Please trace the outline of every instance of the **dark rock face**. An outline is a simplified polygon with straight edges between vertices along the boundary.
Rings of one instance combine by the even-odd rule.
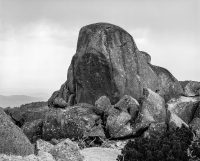
[[[0,108],[0,153],[8,154],[8,155],[12,154],[15,155],[19,155],[24,156],[29,155],[34,153],[34,149],[33,147],[26,136],[23,133],[21,129],[14,124],[3,110],[3,109]]]
[[[153,66],[150,64],[151,58],[147,53],[139,51],[131,35],[121,28],[114,25],[103,23],[98,23],[83,27],[80,31],[78,41],[76,54],[74,56],[69,67],[67,81],[62,85],[60,90],[54,93],[49,100],[49,106],[57,106],[63,107],[70,104],[72,105],[76,103],[88,103],[94,105],[96,100],[103,96],[107,96],[113,104],[117,103],[122,96],[126,95],[130,95],[138,101],[142,95],[143,88],[148,88],[154,91],[159,91],[159,93],[167,99],[172,95],[179,95],[183,92],[179,82],[168,71],[163,68]],[[62,98],[62,101],[58,101],[56,98]]]
[[[71,138],[75,139],[82,138],[86,132],[90,131],[97,123],[97,121],[101,118],[95,114],[92,110],[91,107],[93,106],[85,104],[81,104],[72,107],[68,107],[68,108],[64,110],[60,109],[51,109],[44,121],[43,124],[42,138],[46,140],[50,140],[54,138],[56,139],[65,138]]]

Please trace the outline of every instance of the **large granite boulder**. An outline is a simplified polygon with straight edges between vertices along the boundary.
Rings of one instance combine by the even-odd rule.
[[[15,155],[19,155],[24,156],[29,155],[34,153],[34,149],[33,147],[26,136],[25,136],[20,128],[15,125],[3,110],[3,109],[0,108],[0,153],[6,154],[8,155],[12,154]]]
[[[102,96],[107,96],[113,104],[117,103],[122,96],[129,95],[138,100],[142,97],[143,88],[148,88],[155,92],[157,91],[168,100],[173,95],[179,95],[183,93],[181,85],[168,71],[163,68],[157,67],[150,64],[151,57],[147,53],[139,51],[131,35],[120,27],[111,24],[103,23],[98,23],[96,24],[92,24],[81,28],[79,35],[76,53],[73,57],[71,64],[68,70],[67,81],[62,85],[60,90],[54,93],[49,100],[49,106],[64,106],[76,103],[88,103],[94,105],[96,100]],[[57,100],[62,100],[61,103]],[[57,98],[63,98],[61,99],[55,99]]]
[[[186,97],[182,96],[180,97],[171,99],[171,100],[167,102],[167,104],[168,110],[172,112],[178,116],[185,122],[188,124],[191,122],[194,116],[195,112],[196,111],[200,101],[200,97]]]
[[[88,104],[78,104],[80,105],[71,106],[66,109],[54,108],[56,109],[51,109],[47,115],[43,123],[42,138],[45,140],[50,140],[54,138],[57,139],[65,138],[76,139],[81,138],[85,135],[84,134],[91,130],[97,123],[100,118],[100,117],[93,112],[93,106],[92,106]]]

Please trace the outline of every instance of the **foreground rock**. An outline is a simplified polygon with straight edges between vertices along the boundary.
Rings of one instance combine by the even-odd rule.
[[[24,156],[29,155],[34,153],[34,149],[33,147],[26,136],[23,133],[21,129],[14,124],[3,110],[3,109],[0,108],[0,153],[11,155],[9,154],[18,155]]]
[[[80,151],[80,152],[84,157],[84,161],[116,161],[117,157],[117,156],[121,154],[121,151],[116,149],[106,148],[94,147],[92,148],[86,148]]]
[[[50,152],[50,151],[54,146],[54,145],[48,142],[41,139],[38,139],[36,143],[37,150],[40,151],[46,152]]]
[[[170,72],[163,68],[154,66],[150,64],[151,58],[147,53],[139,51],[131,35],[121,28],[112,24],[100,23],[92,24],[81,28],[79,35],[76,53],[73,57],[71,64],[68,70],[67,80],[61,87],[59,91],[56,91],[48,101],[49,106],[58,107],[63,107],[78,103],[88,103],[94,105],[96,100],[102,96],[107,96],[110,100],[112,104],[116,104],[119,100],[119,99],[125,95],[129,95],[137,100],[142,96],[143,88],[148,88],[155,92],[156,91],[167,100],[174,96],[182,94],[183,92],[181,85],[177,80]]]
[[[80,154],[78,145],[77,145],[70,140],[68,139],[67,139],[63,141],[53,147],[50,151],[50,152],[56,160],[57,161],[83,161],[83,156]]]
[[[69,107],[66,109],[51,109],[47,116],[46,116],[45,120],[43,124],[42,137],[46,140],[50,140],[54,138],[57,139],[65,138],[76,139],[83,138],[84,134],[91,130],[97,123],[100,118],[100,117],[96,115],[93,111],[93,106],[92,106],[88,104],[82,104],[78,105]]]
[[[183,81],[182,83],[181,81],[182,88],[183,86],[184,94],[184,95],[189,97],[196,96],[200,96],[200,82],[194,81]]]
[[[200,97],[186,97],[182,96],[177,98],[171,99],[168,103],[167,101],[168,110],[172,112],[178,116],[185,122],[188,124],[192,121],[193,118],[196,110],[198,106],[200,101]]]
[[[39,152],[38,156],[33,155],[33,154],[28,156],[22,157],[23,156],[8,155],[0,154],[0,160],[3,161],[55,161],[52,155],[48,153],[44,152]]]

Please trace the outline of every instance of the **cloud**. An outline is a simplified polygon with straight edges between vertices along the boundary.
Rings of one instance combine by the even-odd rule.
[[[0,86],[1,90],[14,89],[11,91],[18,91],[23,92],[23,89],[32,90],[35,88],[35,91],[50,90],[55,90],[55,86],[57,89],[66,79],[67,69],[70,63],[71,59],[75,52],[76,40],[77,39],[74,35],[75,33],[71,31],[67,31],[59,26],[52,24],[48,24],[43,22],[28,25],[17,31],[15,30],[8,31],[5,35],[5,39],[2,41],[0,41],[0,52],[4,54],[0,54],[0,73],[1,81]],[[73,43],[73,47],[68,41]]]

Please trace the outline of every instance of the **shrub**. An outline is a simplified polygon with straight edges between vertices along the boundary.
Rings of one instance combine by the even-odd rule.
[[[182,128],[173,129],[159,136],[158,135],[153,136],[149,138],[137,138],[133,141],[129,141],[126,145],[122,151],[122,154],[118,156],[118,161],[188,161],[192,157],[188,155],[188,152],[189,148],[193,150],[191,154],[192,155],[197,154],[195,153],[200,154],[198,148],[195,148],[197,144],[191,144],[193,139],[194,134],[192,130],[191,129],[184,126],[180,127]]]

